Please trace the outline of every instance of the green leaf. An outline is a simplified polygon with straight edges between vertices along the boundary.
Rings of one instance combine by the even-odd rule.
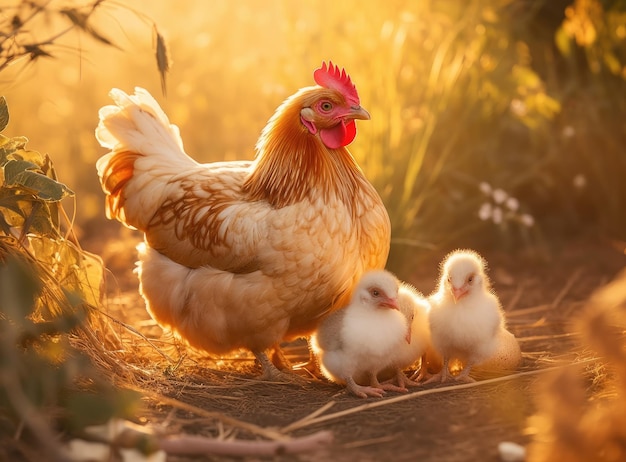
[[[38,169],[38,165],[28,161],[20,160],[9,160],[4,168],[5,180],[8,186],[14,185],[14,178],[21,173],[28,170],[34,170]]]
[[[0,132],[4,130],[5,129],[9,122],[9,117],[8,106],[6,100],[4,96],[0,96]]]
[[[11,138],[0,135],[0,166],[4,165],[8,160],[10,160],[9,156],[13,154],[17,151],[24,148],[28,140],[26,137],[20,136]]]
[[[13,153],[11,157],[16,160],[22,160],[26,161],[31,162],[36,165],[40,168],[42,168],[46,162],[44,157],[38,151],[28,150],[21,148]]]
[[[40,168],[31,162],[19,160],[9,160],[4,167],[5,179],[5,186],[22,187],[31,192],[44,201],[59,201],[66,197],[75,195],[67,186],[33,170]]]

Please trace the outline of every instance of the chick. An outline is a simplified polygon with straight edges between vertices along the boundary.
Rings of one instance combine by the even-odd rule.
[[[429,379],[426,383],[438,380],[444,382],[452,379],[449,369],[450,360],[458,360],[464,365],[456,380],[471,382],[475,380],[469,376],[472,367],[497,356],[499,339],[504,328],[504,318],[499,299],[490,289],[490,283],[485,271],[487,262],[477,253],[470,250],[458,250],[449,254],[444,260],[441,266],[441,274],[436,291],[429,298],[431,309],[429,316],[432,342],[435,349],[443,358],[442,370]]]
[[[496,342],[497,345],[496,350],[488,359],[474,366],[472,372],[475,377],[484,378],[497,377],[513,371],[518,367],[522,359],[521,351],[519,343],[513,334],[507,330],[503,325],[497,335]]]
[[[351,393],[363,398],[370,396],[382,397],[386,390],[407,391],[391,384],[380,384],[376,375],[390,364],[390,358],[394,352],[408,342],[408,326],[405,316],[399,311],[398,300],[399,282],[396,277],[387,271],[380,270],[365,273],[358,283],[348,306],[332,313],[321,322],[317,331],[311,338],[311,346],[318,360],[323,375],[333,382],[344,384]]]
[[[402,344],[392,355],[392,365],[383,371],[379,377],[387,378],[392,376],[399,387],[415,386],[419,384],[405,376],[404,370],[414,364],[425,355],[431,344],[428,316],[430,309],[430,303],[416,288],[406,283],[401,283],[398,295],[399,310],[406,317],[408,330],[407,335],[407,342]]]

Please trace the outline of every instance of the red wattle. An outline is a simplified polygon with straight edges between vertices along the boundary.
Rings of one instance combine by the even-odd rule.
[[[334,127],[320,130],[320,137],[327,148],[332,149],[337,149],[340,147],[350,144],[354,139],[356,135],[356,125],[354,120],[350,120],[346,125],[344,121],[342,121]]]

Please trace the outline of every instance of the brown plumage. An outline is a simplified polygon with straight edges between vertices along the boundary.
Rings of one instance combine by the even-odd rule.
[[[185,338],[193,346],[218,354],[241,348],[252,350],[268,372],[273,372],[263,352],[283,341],[311,333],[324,315],[348,302],[355,284],[366,270],[384,268],[389,248],[390,222],[381,200],[346,147],[356,135],[355,119],[369,119],[369,114],[361,107],[356,90],[346,73],[325,64],[315,72],[316,86],[303,88],[287,99],[276,111],[258,139],[255,161],[197,163],[184,152],[179,132],[148,93],[138,88],[132,97],[117,89],[110,93],[117,106],[102,107],[96,135],[102,145],[112,150],[98,161],[97,167],[106,196],[107,215],[144,232],[145,241],[139,248],[138,274],[141,282],[140,290],[153,317]]]

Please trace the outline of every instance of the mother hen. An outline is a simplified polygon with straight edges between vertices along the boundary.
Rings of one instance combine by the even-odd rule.
[[[252,351],[262,366],[266,378],[281,378],[281,373],[269,360],[265,352],[284,341],[311,334],[324,315],[348,303],[355,285],[365,271],[384,268],[390,245],[390,220],[381,199],[346,148],[356,136],[355,119],[370,119],[349,76],[331,63],[314,71],[315,86],[302,88],[280,105],[258,138],[255,161],[198,163],[185,153],[179,132],[149,93],[137,87],[132,97],[115,88],[109,93],[116,105],[102,107],[96,137],[102,146],[112,150],[97,161],[97,169],[106,198],[106,215],[143,232],[145,241],[138,246],[140,291],[153,318],[160,324],[173,330],[193,346],[219,355],[242,347]]]

